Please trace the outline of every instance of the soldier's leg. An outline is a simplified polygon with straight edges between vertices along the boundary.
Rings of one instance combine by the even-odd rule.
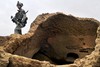
[[[15,34],[22,34],[21,27],[18,25],[17,25],[14,31]]]

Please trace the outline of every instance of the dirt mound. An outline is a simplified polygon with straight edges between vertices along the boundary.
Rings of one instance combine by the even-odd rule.
[[[98,26],[99,26],[99,22],[97,20],[90,18],[77,18],[71,15],[67,15],[60,13],[54,13],[50,14],[46,13],[46,14],[39,15],[34,21],[31,25],[29,32],[27,34],[23,35],[12,34],[9,38],[3,37],[0,39],[0,41],[3,40],[0,43],[2,50],[3,50],[12,54],[16,54],[22,56],[30,58],[37,59],[43,61],[49,61],[51,63],[60,65],[65,64],[69,64],[74,63],[74,64],[67,66],[74,66],[78,67],[79,66],[88,67],[88,65],[95,66],[96,63],[100,62],[99,59],[99,53],[97,52],[100,52],[98,46],[96,46],[100,43],[98,43],[99,37],[99,32],[97,32]],[[14,66],[14,62],[15,63],[17,64],[20,61],[24,64],[24,62],[23,60],[18,60],[16,57],[16,59],[12,61],[11,59],[10,66]],[[91,60],[93,61],[88,61],[88,59]],[[12,58],[10,57],[14,55],[12,55],[8,58]],[[77,59],[79,58],[84,58],[82,59]],[[30,59],[28,63],[32,62],[30,61]],[[29,60],[25,60],[26,62]],[[39,62],[40,64],[41,66],[41,62]],[[93,59],[96,58],[95,60]],[[15,61],[16,60],[17,60],[17,62]],[[82,64],[84,63],[85,65]],[[32,65],[34,66],[33,63]],[[100,66],[99,63],[98,65]],[[95,41],[96,39],[96,43]],[[8,61],[10,61],[9,59]],[[53,66],[55,67],[55,65]],[[94,55],[95,54],[97,55]],[[75,60],[75,63],[74,62]]]

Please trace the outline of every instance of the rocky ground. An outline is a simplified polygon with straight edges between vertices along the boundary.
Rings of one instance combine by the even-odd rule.
[[[16,34],[12,34],[9,36],[0,36],[0,67],[100,67],[100,32],[99,21],[96,20],[92,18],[81,18],[75,17],[71,15],[66,15],[62,13],[54,13],[50,14],[46,13],[38,16],[37,17],[33,22],[30,27],[30,29],[28,33],[22,35]]]

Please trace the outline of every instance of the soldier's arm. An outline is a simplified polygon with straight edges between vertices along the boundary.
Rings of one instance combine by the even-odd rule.
[[[19,24],[18,19],[17,21],[17,17],[18,13],[16,13],[14,17],[12,15],[11,17],[12,21],[17,24]]]
[[[21,22],[23,22],[27,19],[26,14],[26,13],[23,9],[23,17]]]

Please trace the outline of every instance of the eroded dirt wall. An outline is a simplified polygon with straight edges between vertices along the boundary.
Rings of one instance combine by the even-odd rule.
[[[94,20],[95,19],[83,18],[77,18],[70,15],[66,15],[61,13],[56,13],[50,14],[46,13],[48,14],[43,14],[38,16],[31,25],[29,32],[24,35],[18,35],[14,34],[10,36],[11,38],[7,40],[7,41],[3,43],[3,46],[5,51],[10,53],[19,55],[31,58],[35,58],[39,60],[47,60],[51,62],[52,63],[56,64],[60,64],[73,63],[75,59],[85,57],[83,56],[88,55],[93,51],[96,44],[95,41],[97,35],[98,21]]]

